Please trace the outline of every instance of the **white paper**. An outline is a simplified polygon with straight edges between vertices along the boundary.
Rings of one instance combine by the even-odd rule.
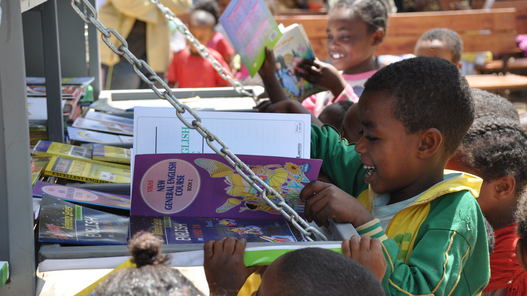
[[[226,112],[212,112],[196,111],[204,126],[222,140],[233,153],[241,154],[287,157],[310,158],[310,114],[290,114]],[[134,114],[134,148],[136,154],[175,153],[215,153],[197,131],[188,129],[177,117],[175,108],[160,108],[136,107]],[[192,123],[192,117],[187,113],[183,117]]]

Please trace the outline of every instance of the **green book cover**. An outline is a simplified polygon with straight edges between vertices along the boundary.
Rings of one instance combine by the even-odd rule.
[[[7,261],[0,261],[0,289],[4,286],[7,281],[7,280],[9,277],[9,270],[8,266],[9,266]]]

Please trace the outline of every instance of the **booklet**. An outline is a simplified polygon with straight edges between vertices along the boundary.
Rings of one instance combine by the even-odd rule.
[[[103,206],[128,210],[130,209],[130,196],[96,191],[92,190],[73,187],[37,181],[33,188],[32,193],[33,197],[41,197],[44,193],[59,199],[61,199],[77,203],[84,203],[99,206]]]
[[[68,126],[67,128],[68,132],[68,136],[71,140],[83,142],[96,143],[108,144],[123,143],[133,143],[133,137],[129,136],[125,136],[105,133],[80,129]]]
[[[99,121],[112,123],[117,124],[121,124],[126,125],[133,126],[133,120],[134,119],[125,117],[108,114],[103,112],[98,112],[89,110],[84,117],[84,118]]]
[[[310,158],[311,119],[309,114],[286,114],[247,112],[217,112],[195,111],[206,128],[220,138],[229,148],[233,152],[237,154],[276,156],[283,157]],[[175,108],[136,107],[134,113],[134,154],[174,153],[214,153],[205,140],[197,131],[190,129],[183,124],[177,116]],[[187,113],[182,116],[191,123],[192,117]]]
[[[43,193],[41,208],[39,228],[39,241],[44,242],[89,245],[119,245],[126,244],[128,236],[129,218],[100,211],[73,204],[53,197]]]
[[[265,59],[265,47],[272,49],[282,35],[275,20],[266,4],[265,0],[232,0],[227,7],[219,20],[252,77],[257,73]]]
[[[77,118],[72,126],[76,128],[81,128],[105,132],[124,135],[133,136],[133,126],[120,124],[117,124],[106,122],[97,121],[89,119],[81,118]]]

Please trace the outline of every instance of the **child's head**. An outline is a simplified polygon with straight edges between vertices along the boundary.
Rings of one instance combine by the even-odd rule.
[[[416,57],[388,65],[377,72],[365,83],[365,89],[358,104],[358,115],[363,134],[354,149],[361,154],[361,161],[368,169],[364,177],[365,181],[371,184],[372,190],[377,193],[391,193],[391,197],[401,194],[400,198],[407,199],[420,193],[442,180],[444,167],[449,158],[453,155],[474,119],[474,104],[469,86],[464,76],[455,65],[448,61],[438,58]]]
[[[341,138],[346,139],[350,143],[356,143],[360,140],[361,136],[361,131],[362,129],[359,122],[358,117],[358,104],[355,104],[349,108],[344,117],[340,131]]]
[[[516,232],[519,238],[517,243],[515,252],[519,263],[523,270],[527,271],[527,198],[523,197],[519,200],[515,215],[515,220],[517,224]]]
[[[460,37],[459,34],[449,29],[441,28],[437,28],[425,32],[419,39],[416,44],[414,51],[416,56],[437,57],[445,59],[459,66],[462,52],[463,52],[463,42]]]
[[[188,27],[190,32],[204,47],[211,40],[214,34],[214,28],[218,21],[218,6],[215,1],[205,0],[196,3],[194,10],[191,12]],[[191,44],[190,49],[191,53],[196,54],[199,52]]]
[[[231,0],[217,0],[217,2],[219,9],[219,13],[220,17],[222,15],[229,4]]]
[[[327,124],[332,126],[340,132],[344,117],[348,110],[354,103],[350,101],[339,101],[325,108],[321,113],[318,118],[322,123]]]
[[[510,119],[518,123],[520,122],[519,114],[517,110],[511,102],[504,98],[496,94],[490,93],[486,91],[478,89],[472,89],[473,96],[475,105],[475,111],[476,117],[480,117],[490,113],[498,114]]]
[[[119,270],[112,274],[93,291],[90,295],[100,296],[107,295],[146,295],[150,296],[159,295],[175,295],[179,296],[196,295],[203,295],[194,285],[177,270],[172,268],[164,263],[170,258],[162,254],[161,243],[153,234],[146,233],[136,237],[129,242],[129,247],[132,257],[132,261],[138,266],[135,268],[127,268]]]
[[[348,296],[358,295],[365,296],[378,296],[385,295],[381,284],[371,271],[357,262],[349,258],[330,250],[315,248],[305,248],[286,253],[273,262],[264,273],[260,287],[253,295],[264,296],[272,295],[293,296],[315,295]]]
[[[387,22],[388,15],[386,5],[382,0],[337,0],[333,5],[328,13],[327,34],[327,38],[326,49],[334,66],[339,70],[343,70],[345,74],[355,74],[371,70],[373,63],[373,54],[377,47],[381,43],[386,32]]]
[[[464,138],[462,143],[448,164],[447,168],[471,173],[482,178],[483,182],[478,202],[484,215],[488,218],[504,204],[510,202],[514,208],[517,198],[523,194],[527,185],[527,134],[515,121],[495,114],[490,114],[476,119]],[[502,217],[506,214],[501,213]]]

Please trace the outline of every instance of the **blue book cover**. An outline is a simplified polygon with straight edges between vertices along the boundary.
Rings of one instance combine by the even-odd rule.
[[[128,236],[129,224],[129,218],[100,211],[80,206],[51,196],[44,193],[42,199],[39,228],[39,241],[44,242],[67,244],[92,245],[121,245],[126,244]]]
[[[289,225],[285,219],[244,219],[210,218],[174,217],[162,216],[131,216],[130,220],[131,228],[131,233],[137,233],[143,231],[151,232],[157,236],[166,244],[179,244],[204,243],[209,240],[215,240],[222,237],[229,237],[244,238],[249,242],[291,242],[304,241],[305,239],[299,231]]]

